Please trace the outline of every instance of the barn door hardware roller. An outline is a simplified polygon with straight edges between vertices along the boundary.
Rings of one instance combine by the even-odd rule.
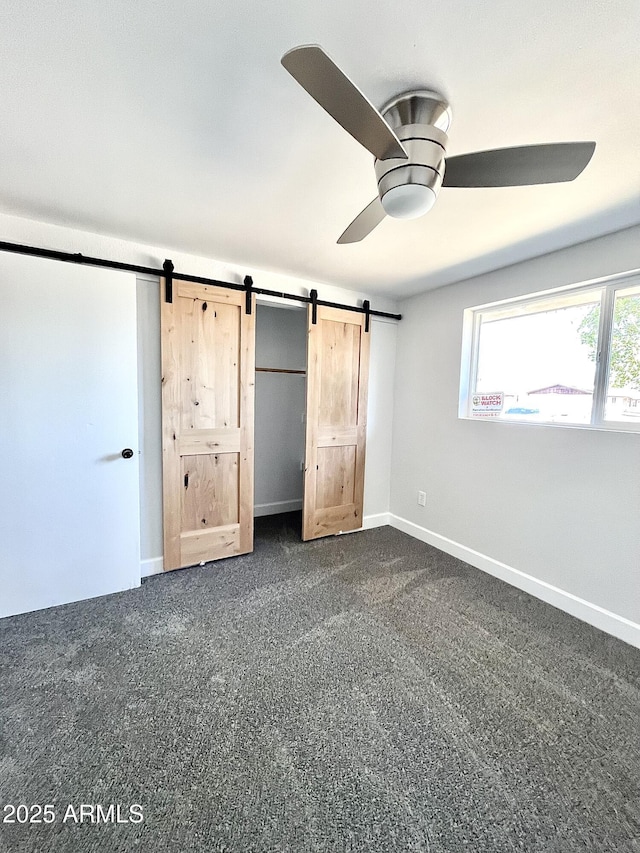
[[[364,330],[367,334],[370,330],[370,300],[364,300],[362,306],[365,317],[365,323]]]
[[[311,289],[309,298],[312,309],[312,324],[315,325],[317,324],[317,315],[318,297],[318,293],[316,289]]]
[[[171,260],[165,259],[163,266],[165,281],[165,301],[168,303],[172,303],[173,299],[173,276],[174,266]]]
[[[247,275],[244,279],[244,287],[246,294],[245,310],[247,315],[250,315],[252,312],[252,293],[254,292],[253,287],[253,280],[251,276]]]

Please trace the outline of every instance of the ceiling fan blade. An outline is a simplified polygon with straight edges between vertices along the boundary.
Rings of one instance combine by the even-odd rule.
[[[385,218],[386,214],[379,198],[380,197],[376,197],[352,222],[338,239],[337,244],[345,244],[359,242],[371,233],[380,223]]]
[[[590,161],[596,146],[596,142],[569,142],[526,146],[482,151],[447,158],[443,186],[448,187],[495,187],[522,186],[572,181],[581,173]]]
[[[293,48],[281,58],[282,65],[294,78],[341,126],[378,159],[407,158],[407,153],[393,131],[373,105],[318,45],[304,45]]]

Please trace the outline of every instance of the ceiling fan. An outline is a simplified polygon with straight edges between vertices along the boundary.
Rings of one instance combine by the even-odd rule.
[[[410,91],[393,98],[379,111],[318,45],[301,45],[290,50],[281,59],[282,65],[307,92],[349,133],[374,156],[378,195],[353,221],[338,239],[339,244],[358,242],[368,235],[387,216],[403,219],[417,218],[427,212],[434,204],[441,187],[508,187],[572,181],[585,169],[593,154],[596,142],[565,142],[487,150],[445,158],[452,113],[449,104],[439,93],[429,90]]]

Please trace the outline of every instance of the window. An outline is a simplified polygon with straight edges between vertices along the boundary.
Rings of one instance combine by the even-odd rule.
[[[465,345],[460,400],[460,416],[513,421],[640,429],[640,283],[638,276],[627,275],[611,280],[470,309],[465,312]]]

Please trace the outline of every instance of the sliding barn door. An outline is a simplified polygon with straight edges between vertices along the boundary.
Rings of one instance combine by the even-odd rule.
[[[173,284],[173,302],[166,303],[162,286],[162,303],[164,568],[168,570],[253,551],[253,461],[255,301],[250,315],[245,312],[246,295],[242,292],[176,280]]]
[[[308,540],[362,527],[369,351],[370,334],[364,331],[365,318],[363,314],[321,306],[317,306],[317,323],[313,325],[310,305],[308,323],[307,416],[303,519],[303,539]]]

